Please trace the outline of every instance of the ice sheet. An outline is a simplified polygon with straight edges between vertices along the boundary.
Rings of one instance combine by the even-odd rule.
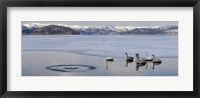
[[[25,51],[33,51],[37,50],[48,51],[56,51],[69,52],[88,55],[101,56],[106,56],[106,51],[108,54],[108,56],[119,58],[125,57],[125,53],[127,52],[130,56],[135,56],[135,53],[139,53],[141,57],[145,57],[145,51],[148,51],[149,56],[153,54],[157,57],[161,58],[165,57],[166,58],[178,57],[178,36],[157,35],[22,35],[22,50]]]

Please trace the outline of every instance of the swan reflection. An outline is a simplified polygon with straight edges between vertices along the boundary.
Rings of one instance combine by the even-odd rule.
[[[126,61],[126,65],[124,66],[128,67],[128,64],[134,62],[132,61]]]
[[[155,68],[156,65],[160,65],[161,63],[162,62],[158,63],[153,63],[153,65],[152,69],[156,69]]]
[[[136,63],[136,71],[138,71],[140,67],[143,67],[147,65],[148,64],[140,64]]]
[[[106,59],[106,71],[108,69],[109,63],[115,62],[113,61],[107,61]]]
[[[161,62],[159,63],[154,63],[150,61],[149,61],[145,64],[137,64],[136,62],[136,71],[137,71],[141,68],[139,67],[144,67],[145,65],[147,70],[148,68],[148,66],[151,65],[152,65],[152,69],[154,70],[156,66],[161,65],[159,64],[163,64]]]

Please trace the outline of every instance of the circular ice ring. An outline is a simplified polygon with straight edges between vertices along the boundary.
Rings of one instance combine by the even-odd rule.
[[[96,68],[96,67],[89,65],[83,65],[75,64],[72,64],[68,65],[55,65],[47,67],[46,68],[53,71],[66,72],[84,72],[92,70],[95,70]]]

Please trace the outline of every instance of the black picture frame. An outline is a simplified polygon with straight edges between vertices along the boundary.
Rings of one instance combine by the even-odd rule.
[[[199,26],[200,20],[200,0],[1,0],[0,3],[0,52],[1,56],[0,61],[0,96],[3,98],[33,98],[37,97],[46,98],[82,98],[104,97],[111,98],[115,98],[113,97],[120,98],[162,98],[199,98],[199,92],[200,94],[199,87],[200,72],[199,61],[199,51],[200,47],[199,42],[200,34],[200,24]],[[7,91],[7,36],[7,7],[193,7],[193,47],[194,53],[193,51],[194,56],[193,63],[194,61],[193,68],[193,87],[193,91],[107,91],[65,91],[67,92],[45,91],[42,92],[38,91],[35,92],[31,91]]]

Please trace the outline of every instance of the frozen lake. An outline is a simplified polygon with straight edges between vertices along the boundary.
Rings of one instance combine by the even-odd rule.
[[[157,57],[161,58],[165,58],[178,57],[178,36],[170,36],[140,35],[128,35],[130,36],[124,35],[126,36],[120,35],[113,36],[109,35],[97,35],[99,36],[91,35],[23,35],[22,38],[22,50],[29,50],[34,51],[32,50],[47,51],[45,50],[52,51],[58,51],[74,53],[89,55],[100,56],[105,56],[107,51],[109,56],[116,57],[114,58],[124,57],[126,52],[130,55],[134,56],[136,54],[134,53],[138,53],[142,56],[145,56],[145,51],[148,51],[149,55],[153,54]]]
[[[178,76],[178,36],[174,36],[148,35],[113,35],[115,36],[107,35],[47,35],[22,35],[22,76]],[[131,56],[135,57],[135,53],[139,53],[141,57],[145,57],[145,51],[148,51],[149,55],[154,54],[158,58],[162,59],[162,64],[154,64],[150,62],[143,66],[138,66],[135,62],[127,63],[125,54],[126,52]],[[115,58],[115,62],[106,62],[105,60],[106,50],[108,55]]]

